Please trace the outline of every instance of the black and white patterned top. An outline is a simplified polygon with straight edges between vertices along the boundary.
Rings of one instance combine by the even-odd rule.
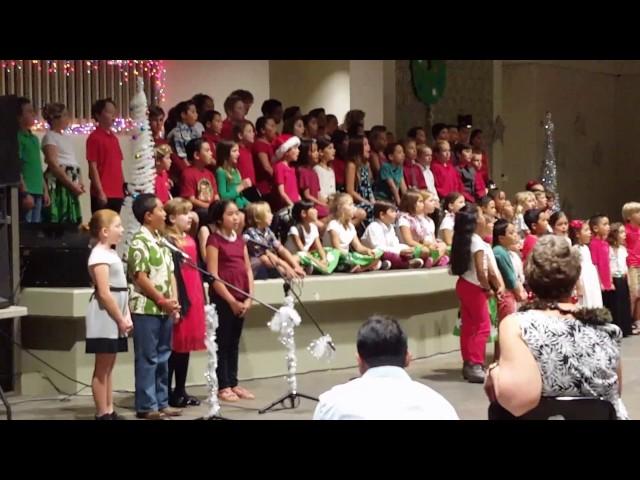
[[[522,338],[529,348],[539,366],[542,379],[542,396],[549,397],[561,396],[576,397],[599,397],[610,401],[615,407],[618,419],[628,419],[628,414],[618,392],[618,381],[617,368],[620,362],[622,333],[618,326],[611,324],[595,326],[586,324],[579,320],[564,317],[537,310],[516,313],[520,327]]]

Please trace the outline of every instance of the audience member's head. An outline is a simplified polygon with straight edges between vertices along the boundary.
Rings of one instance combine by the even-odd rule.
[[[527,283],[535,295],[543,301],[566,301],[571,295],[580,275],[581,268],[579,251],[571,248],[564,238],[553,235],[548,235],[539,239],[534,248],[525,267],[525,275]]]
[[[404,368],[408,366],[410,362],[406,335],[400,326],[397,320],[387,316],[373,315],[360,327],[357,336],[358,366],[361,373],[365,372],[370,368],[386,366],[392,366]]]

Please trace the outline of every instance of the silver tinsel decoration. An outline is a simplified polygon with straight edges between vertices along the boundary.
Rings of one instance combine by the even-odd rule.
[[[324,360],[329,362],[333,359],[335,351],[331,347],[332,340],[331,335],[327,334],[315,340],[313,340],[307,348],[311,355],[318,360]]]
[[[540,180],[546,191],[554,192],[555,196],[555,203],[553,209],[554,212],[560,210],[560,198],[557,183],[557,167],[554,149],[555,151],[554,136],[554,125],[552,119],[551,113],[547,112],[545,116],[544,128],[545,130],[545,152],[542,167],[541,179]]]
[[[205,373],[209,392],[207,402],[210,406],[207,416],[204,418],[210,418],[219,414],[220,406],[218,399],[218,381],[216,372],[217,366],[217,354],[216,331],[218,327],[218,315],[214,305],[210,304],[205,306],[206,322],[206,334],[205,343],[208,354],[208,358],[207,369]]]
[[[279,340],[287,349],[286,362],[287,360],[287,381],[289,389],[289,393],[293,394],[297,393],[297,383],[296,374],[297,364],[294,328],[300,325],[301,321],[301,317],[293,307],[294,303],[294,299],[291,295],[287,295],[283,305],[268,323],[269,328],[274,332],[279,333]]]

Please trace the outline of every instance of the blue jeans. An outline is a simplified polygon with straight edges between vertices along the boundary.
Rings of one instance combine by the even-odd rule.
[[[136,412],[146,412],[162,410],[168,406],[168,362],[171,352],[171,339],[173,323],[169,316],[132,314],[135,361],[135,406]]]
[[[26,212],[24,218],[27,223],[42,223],[42,213],[43,199],[43,195],[33,194],[29,194],[33,197],[34,203],[34,207],[30,210]]]

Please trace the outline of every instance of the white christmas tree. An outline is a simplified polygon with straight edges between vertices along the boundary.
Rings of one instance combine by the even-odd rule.
[[[154,144],[148,119],[147,100],[144,90],[144,83],[142,78],[138,77],[137,82],[137,91],[130,103],[130,114],[135,126],[132,133],[133,147],[133,158],[129,164],[127,195],[122,208],[121,214],[124,230],[123,240],[118,246],[118,252],[121,258],[126,259],[131,239],[140,226],[139,222],[135,218],[132,211],[132,205],[136,196],[142,193],[154,193],[156,172],[154,154]]]

